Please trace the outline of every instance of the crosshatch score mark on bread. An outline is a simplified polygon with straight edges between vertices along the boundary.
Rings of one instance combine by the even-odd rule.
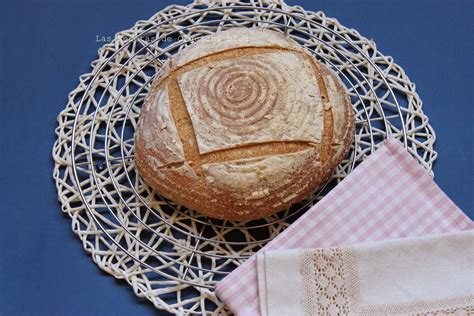
[[[344,87],[337,76],[291,39],[278,32],[258,29],[234,29],[214,34],[183,49],[166,62],[154,81],[142,108],[135,138],[136,164],[142,178],[160,194],[178,203],[214,218],[234,220],[252,220],[277,212],[304,198],[324,183],[347,153],[353,138],[354,128],[354,115]]]

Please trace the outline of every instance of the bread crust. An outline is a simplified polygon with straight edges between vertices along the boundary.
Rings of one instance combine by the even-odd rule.
[[[277,32],[257,29],[235,29],[212,35],[185,48],[168,61],[156,77],[146,98],[140,116],[135,137],[135,163],[142,178],[160,194],[178,203],[214,218],[233,220],[250,220],[260,218],[286,208],[307,196],[325,182],[348,151],[354,135],[354,115],[344,86],[338,77],[292,40]]]

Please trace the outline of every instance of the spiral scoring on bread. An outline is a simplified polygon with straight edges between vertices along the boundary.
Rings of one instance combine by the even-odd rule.
[[[181,74],[178,79],[181,92],[195,129],[199,147],[201,153],[252,143],[292,140],[320,143],[322,131],[322,105],[311,66],[299,53],[278,51],[214,62]],[[295,71],[299,73],[298,77],[294,76]]]
[[[260,62],[247,59],[243,62],[227,67],[227,65],[221,65],[215,68],[208,68],[210,71],[202,72],[195,79],[200,85],[198,94],[199,96],[197,107],[202,107],[209,118],[215,122],[219,122],[225,127],[236,133],[252,133],[252,125],[261,120],[274,110],[278,96],[277,83],[282,81],[271,67]]]

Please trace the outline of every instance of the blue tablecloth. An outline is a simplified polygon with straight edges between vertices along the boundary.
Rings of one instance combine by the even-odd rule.
[[[71,231],[70,222],[60,211],[52,176],[51,148],[55,139],[56,115],[65,106],[67,93],[78,83],[78,75],[89,71],[89,63],[95,58],[97,49],[102,45],[96,38],[111,36],[116,32],[131,27],[136,20],[148,18],[157,11],[172,3],[187,4],[183,0],[137,1],[116,1],[5,0],[0,6],[0,128],[2,133],[0,159],[3,170],[0,176],[0,315],[156,315],[157,311],[148,303],[135,297],[127,285],[101,272],[84,252],[81,244]],[[473,200],[473,84],[473,1],[407,0],[381,2],[377,0],[304,1],[288,0],[288,4],[299,4],[310,10],[321,10],[364,35],[375,40],[384,54],[393,56],[417,85],[417,90],[424,102],[424,109],[437,133],[436,149],[440,155],[434,167],[437,183],[470,217],[474,219]]]

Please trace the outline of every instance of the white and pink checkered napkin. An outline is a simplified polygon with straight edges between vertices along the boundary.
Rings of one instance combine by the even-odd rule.
[[[389,139],[375,152],[364,161],[326,196],[260,251],[283,249],[331,247],[363,242],[466,230],[474,227],[473,223],[441,190],[427,173],[397,140]],[[260,315],[256,263],[254,255],[243,264],[216,285],[216,294],[237,316]]]

